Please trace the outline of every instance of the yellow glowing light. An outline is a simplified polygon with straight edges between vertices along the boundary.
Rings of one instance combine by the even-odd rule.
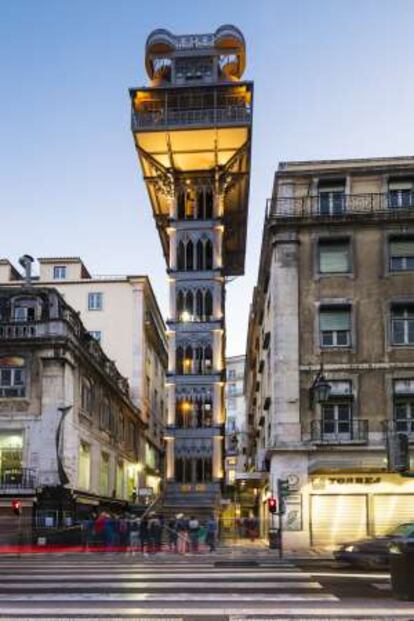
[[[191,320],[191,316],[189,312],[188,311],[184,311],[181,315],[181,321],[185,322],[189,322]]]

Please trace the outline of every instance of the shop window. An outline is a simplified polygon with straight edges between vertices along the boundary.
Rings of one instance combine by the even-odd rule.
[[[391,321],[392,343],[393,345],[402,346],[410,346],[414,345],[414,305],[394,305],[391,310]]]
[[[23,451],[23,433],[19,431],[6,431],[4,432],[0,432],[0,485],[8,485],[17,480],[21,484],[23,473],[22,469]]]
[[[320,334],[320,346],[323,348],[333,347],[342,348],[350,347],[351,343],[351,312],[349,307],[322,307],[320,310],[319,320]]]

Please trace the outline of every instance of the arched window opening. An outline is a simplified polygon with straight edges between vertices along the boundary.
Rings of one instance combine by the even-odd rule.
[[[205,294],[204,305],[205,305],[204,312],[207,321],[211,320],[211,319],[213,315],[213,299],[212,294],[210,290],[207,290]]]
[[[213,269],[213,249],[212,242],[208,239],[205,245],[205,270],[209,270]]]
[[[194,219],[195,201],[194,191],[188,190],[186,191],[185,200],[185,218],[188,219]]]
[[[178,194],[177,203],[177,213],[178,219],[182,220],[183,219],[185,218],[185,192],[181,190]]]
[[[196,349],[196,373],[198,374],[202,374],[203,370],[203,349],[200,345]]]
[[[186,265],[185,270],[190,271],[194,269],[194,252],[193,243],[190,239],[187,243],[186,248]]]
[[[179,482],[183,482],[184,470],[183,458],[176,458],[175,461],[175,479]]]
[[[213,218],[213,193],[211,189],[212,188],[207,188],[205,192],[205,219],[209,219]]]
[[[185,303],[185,310],[192,319],[194,307],[194,297],[192,291],[187,291]]]
[[[197,263],[196,269],[201,271],[205,269],[204,266],[204,245],[202,241],[198,240],[196,247]]]
[[[185,246],[184,244],[181,240],[178,244],[177,251],[177,269],[180,270],[185,270]]]
[[[185,349],[185,354],[184,359],[183,370],[184,374],[191,374],[193,370],[193,350],[191,346],[187,346]]]
[[[196,293],[196,316],[199,321],[203,320],[204,311],[203,304],[203,294],[202,290],[198,289]]]
[[[196,217],[199,219],[204,219],[204,192],[202,189],[197,191],[196,200],[197,209],[196,213]]]
[[[182,347],[178,347],[176,351],[176,371],[178,375],[182,375],[184,372],[184,352]]]
[[[176,304],[176,309],[177,317],[180,318],[184,310],[184,294],[182,290],[180,290],[177,295]]]
[[[207,346],[204,351],[204,360],[203,371],[206,375],[207,374],[211,373],[212,369],[212,348],[209,346]]]

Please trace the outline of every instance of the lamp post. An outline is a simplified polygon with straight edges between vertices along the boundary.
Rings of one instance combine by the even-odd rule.
[[[310,405],[312,410],[315,402],[322,403],[326,402],[329,398],[331,391],[331,386],[324,376],[323,373],[323,364],[322,362],[320,368],[310,388]]]

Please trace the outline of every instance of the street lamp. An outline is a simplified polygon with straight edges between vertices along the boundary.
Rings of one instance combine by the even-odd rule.
[[[322,362],[320,368],[314,380],[310,389],[310,402],[312,408],[314,403],[322,403],[326,402],[329,398],[331,391],[331,386],[324,376],[323,373],[323,365]]]

